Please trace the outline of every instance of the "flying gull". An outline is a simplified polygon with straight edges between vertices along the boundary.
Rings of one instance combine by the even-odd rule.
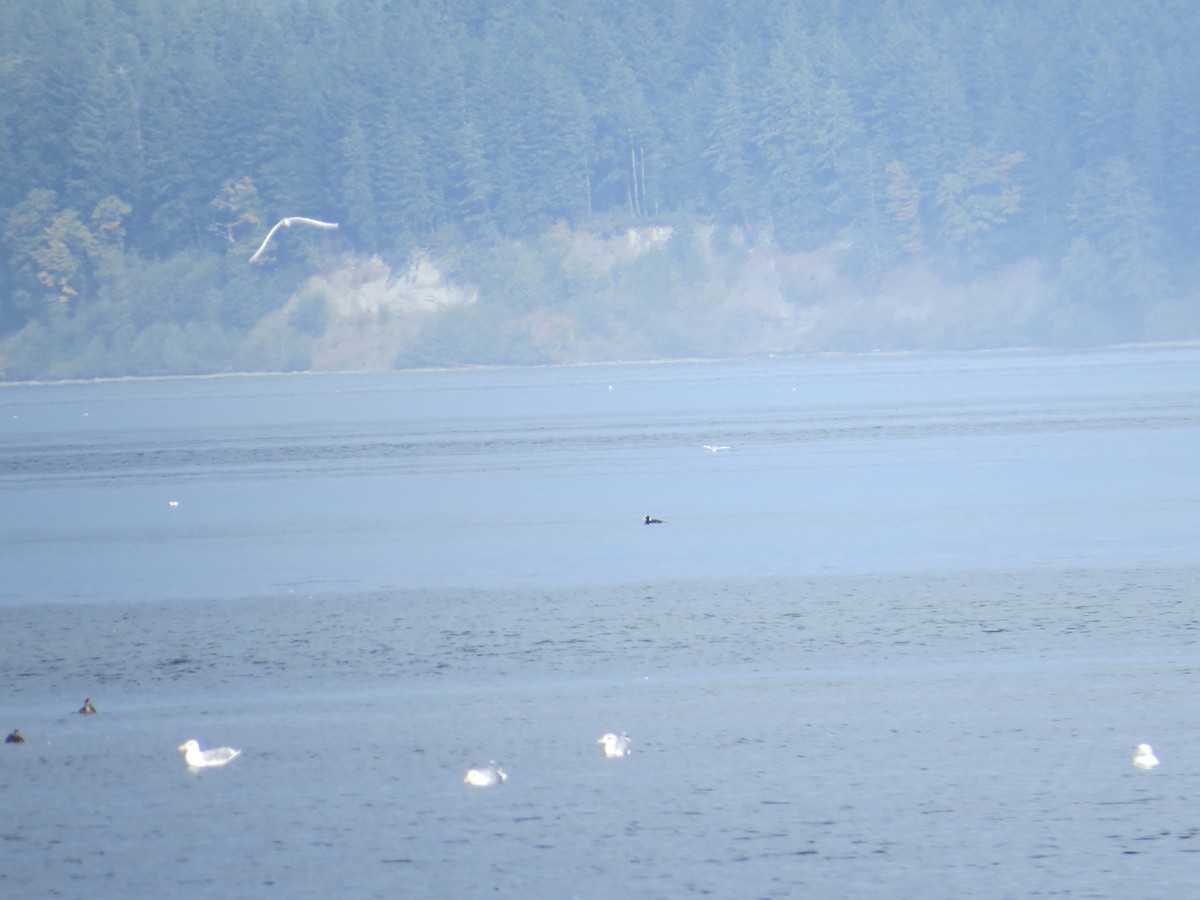
[[[261,245],[251,257],[249,262],[254,262],[261,256],[280,227],[290,228],[293,223],[301,223],[323,229],[337,229],[340,225],[303,217],[287,217],[280,220],[268,233]]]
[[[729,445],[703,445],[703,448],[709,450],[714,453],[716,453],[722,450],[726,450],[731,449]]]
[[[242,752],[228,747],[224,747],[208,750],[202,750],[198,742],[192,739],[179,746],[179,750],[185,753],[185,761],[190,769],[196,769],[223,766]]]

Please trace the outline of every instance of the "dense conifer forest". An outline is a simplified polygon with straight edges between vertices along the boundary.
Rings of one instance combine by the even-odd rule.
[[[1200,339],[1200,12],[1186,0],[959,0],[740,0],[516,0],[45,0],[0,4],[0,374],[9,379],[296,369],[551,362],[783,352],[1091,344]],[[259,259],[249,261],[274,223],[292,215],[339,223],[337,230],[296,226],[278,231]]]

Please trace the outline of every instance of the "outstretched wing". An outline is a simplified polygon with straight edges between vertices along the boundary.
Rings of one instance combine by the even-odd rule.
[[[283,219],[274,225],[268,233],[261,245],[252,256],[249,261],[253,262],[257,260],[265,250],[269,243],[272,239],[276,232],[281,227],[286,227],[287,223],[287,219]]]
[[[273,226],[256,252],[250,257],[250,262],[256,261],[263,253],[277,231],[281,226],[290,228],[293,223],[300,223],[323,229],[336,229],[340,226],[336,223],[331,223],[304,217],[285,217]]]
[[[289,227],[293,223],[301,223],[324,229],[336,229],[339,227],[338,223],[331,223],[304,217],[289,217],[283,220]]]

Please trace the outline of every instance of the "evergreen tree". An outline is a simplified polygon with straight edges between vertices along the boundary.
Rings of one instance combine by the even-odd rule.
[[[767,174],[774,236],[785,248],[806,248],[816,246],[829,238],[826,222],[826,209],[816,190],[818,163],[817,141],[822,104],[815,76],[806,54],[802,36],[774,47],[764,77],[763,104],[757,139],[762,151]]]
[[[1077,233],[1108,260],[1110,289],[1109,296],[1114,315],[1124,328],[1135,327],[1140,321],[1139,308],[1164,296],[1168,288],[1168,281],[1161,254],[1163,236],[1160,226],[1161,210],[1139,180],[1126,157],[1112,157],[1101,165],[1083,170],[1078,177],[1071,208],[1071,219]]]
[[[1096,312],[1106,323],[1088,334],[1116,334],[1157,303],[1185,304],[1200,277],[1200,92],[1200,20],[1186,0],[1052,0],[1032,5],[904,0],[825,5],[723,0],[533,0],[520,4],[433,0],[56,0],[0,4],[0,154],[6,169],[0,184],[0,337],[35,321],[42,345],[87,361],[138,343],[122,329],[147,329],[141,346],[181,344],[188,320],[206,321],[205,342],[227,325],[246,328],[284,301],[301,268],[250,269],[243,258],[274,220],[292,214],[341,221],[345,247],[401,260],[417,244],[485,243],[521,256],[503,282],[512,305],[522,284],[547,295],[575,290],[523,250],[569,257],[538,237],[585,224],[598,231],[650,220],[677,223],[680,236],[701,222],[738,225],[785,252],[837,246],[847,290],[870,290],[877,278],[915,253],[948,276],[987,278],[994,267],[1028,260],[1058,274],[1068,305],[1055,310],[1053,334],[1062,335]],[[1082,313],[1077,296],[1095,259],[1104,260],[1104,298]],[[514,307],[513,335],[553,320],[555,335],[576,327]],[[624,273],[650,290],[664,270],[643,259]],[[651,329],[664,320],[648,311],[636,321]]]
[[[648,149],[653,160],[659,142],[656,122],[642,85],[624,60],[618,58],[611,62],[606,80],[599,90],[599,95],[592,111],[594,138],[588,160],[589,170],[596,174],[591,183],[592,206],[596,212],[624,208],[631,217],[641,217],[653,211],[646,208],[646,183],[641,177],[640,159],[644,159]]]
[[[377,251],[383,239],[377,214],[381,204],[376,194],[377,186],[376,169],[372,162],[372,154],[366,132],[361,122],[356,119],[349,124],[345,133],[339,142],[339,160],[341,205],[346,214],[358,244],[364,249]]]
[[[757,116],[736,48],[729,48],[727,52],[718,102],[712,111],[708,147],[706,153],[716,177],[716,202],[725,220],[754,230],[764,222],[767,205],[760,174],[763,170],[758,150]]]

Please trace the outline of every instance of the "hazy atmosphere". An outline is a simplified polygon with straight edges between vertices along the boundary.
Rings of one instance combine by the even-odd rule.
[[[0,0],[0,554],[1,895],[219,900],[242,896],[394,898],[1186,897],[1196,890],[1200,722],[1194,714],[1200,617],[1200,6],[1180,0],[655,0]]]
[[[536,364],[841,351],[1084,346],[1200,339],[1200,57],[1200,12],[1184,1],[1015,3],[841,2],[557,0],[549,2],[266,0],[53,0],[0,4],[0,377],[11,380],[255,371],[368,370],[482,364]]]

